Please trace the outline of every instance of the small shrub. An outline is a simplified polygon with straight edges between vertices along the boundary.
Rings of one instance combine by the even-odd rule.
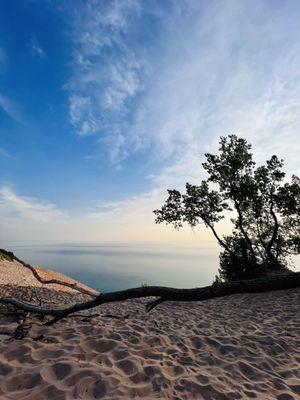
[[[9,252],[3,249],[0,249],[0,260],[13,261],[14,259],[14,254],[11,252]]]

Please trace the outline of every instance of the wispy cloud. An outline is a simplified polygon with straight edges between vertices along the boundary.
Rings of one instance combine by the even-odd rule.
[[[138,195],[129,197],[118,201],[104,202],[99,202],[94,211],[86,215],[91,218],[103,218],[104,216],[115,217],[119,220],[120,223],[130,221],[138,212],[139,218],[144,217],[148,218],[152,218],[152,210],[153,202],[158,200],[162,198],[162,193],[158,190],[154,190]]]
[[[168,14],[162,11],[158,17],[164,25],[164,33],[160,45],[161,51],[152,59],[142,59],[148,70],[147,77],[142,80],[143,91],[132,108],[131,120],[122,120],[119,125],[121,137],[120,141],[112,139],[105,143],[112,143],[111,153],[115,150],[114,157],[119,158],[123,151],[128,156],[141,149],[153,172],[148,176],[150,189],[146,192],[117,203],[113,202],[92,214],[100,219],[107,215],[111,218],[126,219],[128,225],[142,221],[150,226],[154,221],[152,210],[161,204],[165,195],[165,189],[175,187],[181,189],[187,180],[196,184],[204,176],[201,164],[204,152],[216,150],[219,136],[234,133],[245,137],[252,143],[256,160],[260,163],[275,153],[286,160],[286,171],[297,173],[299,169],[298,155],[300,151],[299,133],[300,129],[300,113],[298,105],[300,101],[299,69],[300,61],[300,42],[290,38],[300,38],[300,30],[297,13],[292,12],[288,5],[277,8],[262,2],[252,3],[235,1],[229,3],[212,2],[205,6],[198,1],[189,1],[171,10]]]
[[[5,148],[1,147],[0,148],[0,158],[2,157],[12,159],[14,158]]]
[[[73,212],[69,218],[67,213],[60,210],[53,204],[18,195],[8,187],[1,187],[0,192],[0,221],[2,229],[0,231],[0,240],[5,241],[10,240],[14,241],[19,240],[54,242],[102,242],[159,241],[164,242],[172,240],[176,241],[189,240],[190,242],[210,239],[208,232],[201,230],[195,234],[189,229],[185,229],[179,233],[167,226],[162,227],[154,224],[153,205],[158,207],[162,200],[164,193],[155,190],[114,202],[101,202],[91,211],[87,213]]]
[[[18,219],[20,218],[29,221],[43,222],[47,222],[55,219],[66,215],[54,205],[54,204],[27,197],[17,195],[11,188],[7,186],[3,186],[0,190],[0,213],[1,217],[4,217]]]
[[[299,150],[298,134],[300,125],[298,104],[300,99],[299,75],[300,51],[299,41],[291,38],[300,38],[299,9],[293,10],[288,3],[276,6],[265,2],[233,1],[228,4],[215,1],[204,4],[193,0],[167,4],[171,7],[162,8],[157,2],[150,8],[144,3],[120,1],[110,2],[103,10],[103,3],[96,1],[87,2],[80,16],[80,23],[76,19],[76,39],[79,44],[74,51],[74,75],[68,86],[70,93],[70,120],[79,135],[98,134],[108,146],[112,161],[116,163],[141,149],[153,163],[159,162],[162,167],[162,173],[174,163],[173,171],[178,170],[177,163],[216,147],[216,137],[234,132],[246,137],[263,150],[272,136],[272,144],[268,146],[270,152],[280,150],[283,157],[288,158],[290,148],[294,156]],[[135,29],[146,14],[152,18],[160,28],[148,51],[144,35],[138,36],[140,40],[133,40]],[[291,161],[290,169],[295,167],[295,161]]]
[[[290,38],[300,38],[300,28],[297,22],[297,13],[291,13],[287,5],[277,9],[270,4],[233,1],[229,3],[212,2],[203,9],[200,2],[188,2],[190,7],[172,16],[167,22],[164,47],[165,51],[163,59],[156,59],[156,70],[160,74],[152,76],[147,85],[148,89],[135,114],[135,118],[130,130],[140,141],[151,148],[150,156],[156,161],[166,160],[167,166],[163,165],[160,173],[164,175],[171,164],[176,179],[179,170],[181,175],[186,163],[185,174],[189,176],[191,163],[196,153],[201,154],[208,150],[215,150],[217,138],[221,135],[236,133],[249,139],[260,154],[260,160],[275,151],[286,159],[290,170],[296,167],[297,159],[296,155],[300,150],[300,142],[298,138],[300,127],[299,103],[300,99],[299,71],[300,57],[300,43]]]
[[[43,48],[36,38],[34,37],[32,37],[30,43],[30,47],[31,53],[32,55],[37,57],[43,59],[46,57],[46,54]]]
[[[77,134],[80,136],[85,136],[90,135],[98,131],[100,127],[101,120],[97,120],[92,110],[91,96],[73,95],[70,98],[70,121],[77,130]]]
[[[7,97],[3,95],[0,92],[0,108],[5,111],[5,113],[11,117],[12,118],[19,122],[21,122],[20,113],[17,106]]]
[[[119,144],[124,120],[130,111],[128,102],[141,91],[142,87],[140,76],[142,61],[137,55],[129,43],[131,24],[140,11],[140,4],[136,1],[128,1],[118,0],[108,3],[93,0],[87,2],[81,10],[73,15],[74,21],[74,40],[76,44],[74,50],[73,75],[66,87],[70,94],[69,102],[70,106],[70,121],[79,136],[97,134],[102,137],[116,137]],[[111,161],[116,163],[118,153],[122,154],[122,145],[111,150]]]

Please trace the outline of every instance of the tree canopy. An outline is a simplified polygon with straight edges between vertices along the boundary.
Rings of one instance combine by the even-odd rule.
[[[206,161],[202,165],[209,177],[202,181],[199,186],[187,183],[185,194],[175,190],[168,190],[168,197],[161,209],[154,210],[156,217],[156,223],[162,223],[173,224],[176,229],[180,229],[186,222],[191,228],[203,223],[210,229],[223,250],[220,255],[219,279],[227,281],[257,277],[275,270],[282,271],[286,269],[289,256],[300,253],[300,178],[293,175],[290,182],[285,181],[285,174],[283,170],[283,161],[274,154],[264,165],[258,166],[254,163],[250,145],[246,140],[235,135],[220,138],[218,154],[205,154]],[[230,214],[233,227],[231,235],[222,237],[217,233],[216,224],[226,216]]]

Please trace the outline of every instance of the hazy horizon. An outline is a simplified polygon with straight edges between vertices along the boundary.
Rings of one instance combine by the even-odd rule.
[[[189,243],[162,243],[158,242],[138,243],[66,243],[62,244],[36,242],[32,243],[26,242],[4,242],[6,249],[13,251],[16,256],[33,265],[37,265],[61,272],[92,287],[101,291],[107,291],[124,289],[142,284],[177,287],[199,287],[210,285],[218,272],[220,247],[215,245],[201,246]],[[294,263],[293,271],[300,271],[300,256],[294,258]]]
[[[49,245],[38,244],[32,245],[11,245],[7,244],[9,249],[13,251],[17,257],[27,262],[61,272],[100,291],[116,290],[123,289],[143,284],[182,287],[192,287],[210,285],[214,279],[218,266],[218,256],[215,248],[200,249],[196,247],[184,246],[144,245],[132,244],[103,244]]]

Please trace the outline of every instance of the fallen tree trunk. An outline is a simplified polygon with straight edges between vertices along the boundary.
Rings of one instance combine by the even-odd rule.
[[[167,301],[200,301],[235,294],[268,292],[268,291],[288,289],[300,287],[300,272],[295,273],[281,274],[257,279],[238,281],[228,283],[216,284],[202,288],[184,289],[155,286],[145,286],[118,291],[99,294],[96,298],[85,302],[77,303],[69,307],[63,308],[47,308],[34,305],[12,297],[6,297],[0,298],[0,303],[13,305],[19,309],[33,313],[52,316],[55,317],[46,324],[51,325],[59,320],[76,312],[93,308],[106,303],[117,302],[132,299],[146,297],[157,297],[157,299],[149,302],[146,306],[146,311],[148,312],[161,303]]]

